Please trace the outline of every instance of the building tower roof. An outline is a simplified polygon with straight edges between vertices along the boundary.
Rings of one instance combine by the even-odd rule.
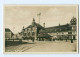
[[[33,22],[35,22],[35,19],[33,17]]]

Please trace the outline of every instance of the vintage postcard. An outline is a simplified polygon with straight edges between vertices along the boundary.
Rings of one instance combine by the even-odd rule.
[[[39,54],[37,53],[44,54],[52,54],[57,53],[55,54],[62,53],[66,53],[64,54],[71,53],[78,53],[78,43],[79,39],[78,34],[78,5],[4,5],[4,17],[3,15],[4,19],[4,46],[3,44],[4,48],[4,53],[17,54]]]

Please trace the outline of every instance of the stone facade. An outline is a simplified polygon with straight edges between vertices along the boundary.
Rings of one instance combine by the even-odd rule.
[[[77,35],[76,28],[77,30],[76,23],[76,18],[73,17],[70,22],[69,24],[61,25],[59,23],[59,26],[50,27],[43,29],[45,30],[41,30],[38,32],[42,34],[43,32],[43,34],[46,33],[52,36],[52,39],[57,39],[55,38],[60,39],[76,39],[76,33]]]
[[[69,24],[61,25],[59,23],[59,26],[57,26],[45,28],[45,24],[44,22],[43,27],[39,24],[35,22],[35,21],[34,17],[31,25],[30,25],[26,28],[23,27],[22,32],[23,38],[31,38],[38,39],[38,34],[40,38],[40,34],[45,34],[43,35],[47,34],[46,35],[48,34],[49,37],[49,35],[53,37],[50,38],[55,39],[76,39],[76,33],[77,35],[76,31],[77,27],[76,29],[76,18],[73,17],[70,22]],[[43,39],[42,35],[41,36]]]
[[[5,39],[11,39],[13,35],[12,31],[8,28],[5,28]]]
[[[32,38],[37,39],[37,35],[40,29],[44,29],[43,28],[40,24],[36,23],[34,17],[31,25],[30,25],[26,28],[23,27],[22,32],[23,38],[29,39]]]

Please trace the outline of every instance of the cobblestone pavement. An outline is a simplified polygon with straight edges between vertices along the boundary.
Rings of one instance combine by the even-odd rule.
[[[22,44],[15,46],[10,46],[5,48],[5,51],[8,52],[75,52],[77,47],[76,46],[76,45],[77,44],[75,40],[74,43],[71,43],[68,39],[67,43],[66,41],[37,41],[34,43],[29,42],[29,43]]]

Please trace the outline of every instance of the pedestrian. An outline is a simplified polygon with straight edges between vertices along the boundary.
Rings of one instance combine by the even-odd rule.
[[[71,43],[73,43],[73,39],[71,39]]]
[[[34,42],[34,38],[33,37],[32,42]]]

